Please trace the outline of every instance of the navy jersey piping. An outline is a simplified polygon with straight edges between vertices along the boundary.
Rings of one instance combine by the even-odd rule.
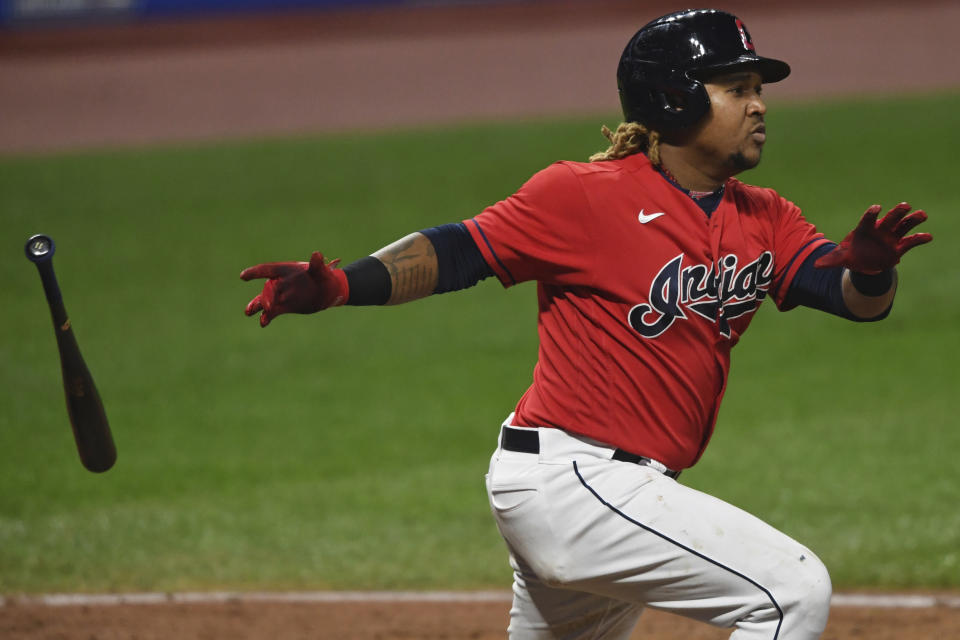
[[[785,277],[790,271],[793,264],[802,253],[812,244],[816,242],[823,242],[824,238],[813,238],[801,247],[792,257],[783,272]],[[775,291],[779,291],[785,284],[782,277],[775,287]]]
[[[476,227],[493,257],[501,268],[511,280],[511,284],[516,285],[517,281],[509,270],[496,253],[481,227],[475,219],[471,219],[470,222],[472,222]]]
[[[631,518],[603,499],[586,481],[581,474],[576,461],[573,461],[573,469],[581,483],[599,502],[627,521],[645,530],[701,559],[741,578],[757,588],[766,595],[778,612],[779,620],[772,640],[778,640],[784,616],[782,609],[769,590],[747,576],[710,558],[675,540]]]

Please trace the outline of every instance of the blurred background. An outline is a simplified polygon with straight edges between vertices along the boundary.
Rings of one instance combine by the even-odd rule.
[[[264,331],[241,312],[260,287],[238,280],[240,269],[264,261],[306,259],[314,249],[349,262],[417,229],[471,217],[556,159],[582,160],[605,145],[599,127],[620,122],[614,70],[623,46],[640,25],[678,6],[665,2],[594,0],[470,2],[198,0],[0,0],[0,511],[0,593],[201,589],[508,588],[511,571],[486,503],[482,478],[502,420],[528,385],[536,355],[536,300],[530,283],[505,291],[489,280],[470,291],[393,308],[346,308],[310,317],[283,316]],[[838,588],[960,588],[959,432],[956,412],[960,273],[954,251],[960,225],[955,156],[960,137],[960,69],[955,31],[960,11],[957,2],[747,1],[725,3],[746,22],[759,52],[791,63],[791,78],[764,89],[770,105],[764,162],[743,180],[779,189],[831,238],[841,239],[870,204],[908,201],[929,211],[934,242],[904,259],[896,308],[886,321],[864,327],[805,309],[782,315],[766,304],[735,351],[727,399],[711,447],[683,481],[747,509],[812,547],[827,562]],[[80,467],[67,420],[52,328],[35,269],[22,255],[25,239],[42,231],[57,241],[56,268],[72,323],[111,420],[119,455],[115,469],[95,476]]]
[[[616,61],[628,37],[645,22],[677,7],[664,1],[570,0],[431,1],[375,0],[1,0],[0,11],[0,152],[82,148],[189,140],[441,124],[493,119],[615,113],[619,106],[614,79]],[[744,0],[724,5],[744,18],[760,52],[793,63],[790,80],[768,90],[772,99],[821,99],[839,96],[933,90],[960,85],[953,29],[960,12],[956,3],[925,0],[912,3],[813,0],[804,2]]]

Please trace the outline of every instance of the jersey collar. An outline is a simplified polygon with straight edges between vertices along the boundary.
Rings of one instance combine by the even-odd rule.
[[[695,192],[687,189],[678,184],[674,177],[665,168],[656,165],[652,165],[663,178],[674,187],[684,193],[700,207],[708,217],[716,210],[723,198],[725,191],[725,184],[723,184],[715,190],[711,192]]]
[[[630,171],[644,170],[650,167],[672,186],[686,195],[709,217],[719,206],[725,193],[726,184],[720,186],[717,190],[704,194],[697,192],[692,192],[679,185],[667,172],[651,162],[645,153],[639,152],[623,158],[622,161]]]

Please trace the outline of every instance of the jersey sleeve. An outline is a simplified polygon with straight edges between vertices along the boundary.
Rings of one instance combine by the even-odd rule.
[[[770,192],[774,200],[774,208],[776,212],[773,222],[773,238],[775,257],[772,291],[773,301],[782,312],[788,310],[797,305],[788,301],[787,297],[791,284],[801,266],[809,255],[820,247],[830,242],[814,225],[806,220],[798,206],[774,193]]]
[[[585,248],[589,245],[590,207],[578,176],[564,163],[555,163],[531,177],[517,192],[464,222],[487,264],[505,287],[532,280],[561,285],[587,284],[589,261]]]

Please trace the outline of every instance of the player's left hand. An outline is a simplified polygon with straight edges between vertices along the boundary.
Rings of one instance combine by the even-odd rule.
[[[246,281],[258,278],[268,278],[261,293],[251,300],[244,312],[249,317],[260,311],[260,325],[265,328],[273,318],[284,313],[308,314],[346,303],[349,288],[343,270],[335,268],[339,263],[339,259],[326,263],[321,252],[314,252],[309,262],[280,262],[260,264],[243,270],[240,277]]]
[[[907,251],[914,247],[932,241],[932,235],[928,233],[918,233],[906,236],[909,231],[927,219],[926,213],[920,209],[908,214],[912,207],[907,202],[901,202],[887,213],[881,220],[877,221],[877,216],[883,208],[879,205],[873,205],[867,209],[856,228],[852,230],[834,250],[815,261],[815,268],[825,268],[843,266],[853,271],[865,274],[877,274],[893,268]]]

